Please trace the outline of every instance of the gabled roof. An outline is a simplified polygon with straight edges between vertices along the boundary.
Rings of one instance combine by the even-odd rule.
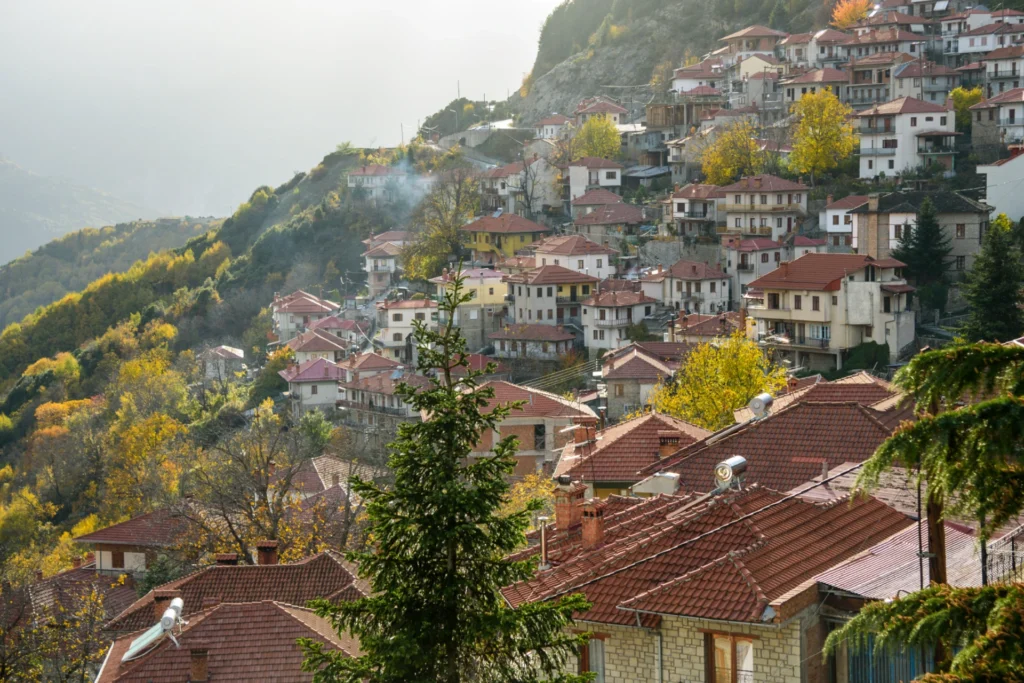
[[[385,370],[394,369],[403,367],[401,363],[374,352],[366,352],[354,356],[350,356],[338,364],[339,368],[357,372],[362,371]]]
[[[848,65],[855,69],[863,67],[874,67],[880,65],[899,63],[913,60],[912,56],[906,53],[889,51],[891,52],[881,52],[861,57],[853,57]]]
[[[304,383],[337,381],[344,378],[343,370],[331,361],[323,358],[317,358],[279,371],[278,375],[288,383]]]
[[[615,291],[608,291],[596,293],[582,302],[583,305],[598,307],[620,307],[633,306],[650,303],[656,303],[657,300],[642,293],[637,291],[628,291],[619,290]]]
[[[744,177],[739,181],[721,188],[722,192],[756,192],[760,191],[771,192],[804,191],[810,189],[801,183],[790,181],[771,174],[759,174],[752,176]]]
[[[724,198],[725,194],[721,190],[719,186],[708,184],[689,184],[671,194],[673,199],[705,199]]]
[[[780,249],[785,245],[768,238],[748,238],[740,241],[730,248],[734,249],[739,252],[750,252],[771,249]]]
[[[675,324],[677,333],[689,337],[700,337],[711,338],[725,336],[740,328],[740,315],[738,311],[716,314],[688,314],[681,312]]]
[[[852,26],[859,27],[864,27],[878,25],[933,25],[940,22],[921,16],[916,16],[893,10],[888,10],[869,17],[867,17],[856,23]],[[912,33],[918,39],[922,37]],[[950,18],[946,17],[943,20]]]
[[[465,355],[465,359],[469,366],[468,368],[461,366],[455,366],[450,369],[453,376],[460,377],[464,376],[470,371],[478,371],[482,372],[486,371],[487,366],[490,362],[495,364],[494,373],[507,373],[507,367],[497,359],[480,354],[470,353]]]
[[[979,71],[984,70],[985,68],[984,64],[980,62],[972,62],[972,63],[957,68],[954,70],[958,72]]]
[[[826,205],[825,210],[846,210],[855,208],[863,204],[866,204],[868,200],[868,196],[864,195],[848,195],[848,196],[830,203]]]
[[[843,43],[849,36],[849,34],[830,28],[826,28],[818,31],[814,34],[814,39],[819,45],[824,44],[836,44]]]
[[[781,41],[780,40],[780,45],[800,45],[809,43],[813,37],[811,33],[795,33],[788,36]]]
[[[488,335],[488,339],[506,340],[554,342],[575,340],[575,335],[560,326],[537,324],[511,324],[498,331]]]
[[[792,289],[816,291],[837,291],[840,287],[840,281],[847,276],[877,262],[870,256],[860,254],[808,253],[792,261],[780,263],[778,268],[758,278],[749,284],[747,288],[760,289]],[[898,268],[906,265],[890,258],[882,267]]]
[[[610,169],[620,169],[625,167],[616,161],[599,157],[583,157],[568,163],[569,167],[585,167],[589,169],[603,168]]]
[[[175,633],[174,639],[165,638],[138,657],[127,662],[121,662],[138,632],[114,641],[96,683],[177,683],[190,679],[192,649],[203,649],[206,653],[208,681],[257,680],[293,683],[313,681],[313,674],[301,671],[305,652],[295,644],[297,639],[308,638],[322,645],[325,651],[341,652],[350,658],[361,655],[358,642],[349,635],[339,637],[330,623],[307,608],[273,601],[215,605],[196,614]]]
[[[600,282],[598,278],[558,265],[546,265],[525,272],[507,276],[506,282],[517,284],[536,285],[559,284],[590,283]]]
[[[103,619],[113,618],[136,600],[137,594],[131,582],[123,583],[108,572],[99,573],[90,555],[87,562],[80,566],[66,569],[46,578],[29,584],[21,591],[5,585],[4,602],[28,598],[30,611],[25,615],[41,619],[61,608],[73,613],[81,608],[83,600],[96,591],[103,599]],[[7,612],[8,617],[13,616],[17,612]],[[4,625],[9,628],[12,624],[8,622]]]
[[[571,201],[572,206],[583,206],[615,204],[624,202],[622,197],[615,193],[603,188],[595,188],[588,191]]]
[[[378,373],[371,376],[362,377],[352,382],[343,382],[342,385],[349,389],[353,389],[373,394],[378,394],[386,396],[394,396],[400,384],[406,384],[412,387],[422,389],[430,386],[430,380],[422,375],[406,371],[402,373]]]
[[[286,346],[295,352],[320,352],[343,351],[348,347],[336,336],[328,333],[319,329],[311,329],[286,342]]]
[[[674,78],[680,79],[709,77],[722,75],[723,61],[719,58],[708,58],[696,64],[681,67],[674,69]]]
[[[1024,88],[1014,88],[1005,92],[996,95],[970,107],[970,109],[982,108],[986,108],[994,105],[1010,103],[1018,103],[1024,101]]]
[[[362,243],[368,246],[372,246],[386,242],[402,242],[414,240],[416,235],[414,232],[402,230],[388,230],[372,236],[362,241]]]
[[[642,209],[634,205],[622,203],[600,206],[592,211],[579,217],[574,220],[575,225],[637,224],[644,222],[644,213]]]
[[[791,389],[786,393],[775,398],[771,410],[772,414],[779,412],[788,406],[799,401],[816,402],[855,402],[865,406],[871,406],[896,395],[896,391],[891,384],[864,371],[830,382],[822,380],[804,386]],[[755,416],[748,407],[744,407],[734,411],[734,417],[737,423],[745,422]]]
[[[462,227],[461,230],[472,232],[483,232],[495,234],[522,233],[531,233],[550,232],[548,228],[515,214],[504,213],[498,217],[490,216],[481,217]]]
[[[582,235],[560,235],[546,238],[533,245],[536,254],[551,254],[563,256],[570,256],[596,254],[618,254],[617,250],[595,242]]]
[[[810,71],[804,73],[782,81],[782,85],[791,85],[825,83],[847,82],[849,79],[847,72],[832,68],[823,68]]]
[[[358,167],[349,172],[349,176],[406,176],[406,172],[396,167],[378,165],[376,164],[371,164]]]
[[[541,119],[535,123],[535,127],[545,126],[550,125],[554,126],[567,124],[571,119],[563,115],[556,113]]]
[[[376,308],[380,310],[414,309],[437,308],[437,302],[431,299],[423,298],[425,299],[411,299],[391,301],[384,301],[376,303]]]
[[[159,548],[173,545],[188,523],[168,508],[161,508],[125,521],[73,539],[78,543],[124,545]]]
[[[506,405],[513,402],[524,402],[521,406],[512,410],[510,418],[537,417],[555,418],[567,422],[571,420],[582,420],[592,424],[596,423],[597,416],[592,409],[584,404],[568,400],[558,395],[530,387],[518,385],[503,381],[490,381],[479,385],[478,390],[488,388],[493,389],[494,396],[486,400],[485,405],[480,408],[482,413],[488,414],[498,405]]]
[[[383,473],[382,469],[363,464],[353,460],[345,460],[327,455],[323,455],[304,460],[297,470],[292,474],[292,486],[306,495],[321,493],[336,485],[347,489],[349,477],[358,476],[367,481],[373,481],[379,479]]]
[[[937,64],[933,62],[923,62],[916,60],[897,66],[893,72],[893,77],[904,78],[914,78],[938,76],[959,76],[957,71],[944,65]]]
[[[1018,24],[1012,24],[1004,22],[997,22],[976,28],[959,34],[959,37],[965,37],[996,34],[1019,33],[1024,33],[1024,25]]]
[[[982,58],[982,62],[1004,59],[1012,59],[1021,57],[1024,53],[1024,45],[1008,45],[1010,46],[1001,47],[989,52],[986,56]]]
[[[640,279],[648,281],[660,281],[668,277],[685,280],[694,280],[723,279],[728,276],[719,269],[706,263],[681,259],[666,269],[659,267],[658,271],[652,272]]]
[[[917,34],[895,28],[873,30],[860,34],[849,36],[847,40],[843,42],[843,46],[852,46],[899,42],[916,42],[921,41],[924,37]]]
[[[831,468],[843,463],[859,463],[867,460],[892,433],[878,418],[879,413],[855,401],[820,403],[797,401],[761,420],[748,423],[691,445],[639,472],[641,478],[660,472],[679,473],[680,491],[704,493],[714,488],[712,473],[716,464],[735,455],[741,455],[748,460],[745,483],[749,485],[755,483],[778,490],[788,490],[821,474],[824,464]]]
[[[722,42],[740,38],[749,38],[776,37],[783,38],[789,35],[784,32],[775,30],[762,25],[753,25],[719,39]]]
[[[795,247],[813,247],[824,246],[827,242],[826,238],[811,238],[804,235],[796,235],[792,237],[791,244]]]
[[[945,106],[921,100],[913,97],[905,96],[875,106],[857,113],[857,117],[870,117],[884,115],[933,113],[946,114],[950,112]]]
[[[370,326],[369,321],[360,321],[349,319],[343,319],[336,316],[331,316],[310,322],[309,329],[324,330],[336,330],[356,332],[364,332],[368,330]]]
[[[211,358],[218,358],[228,360],[244,360],[244,352],[240,349],[224,345],[222,345],[208,350],[202,354],[204,357]]]
[[[619,379],[638,380],[653,384],[670,376],[680,365],[679,360],[668,360],[645,352],[635,344],[628,346],[630,351],[624,353],[620,352],[606,355],[602,367],[602,375],[605,380],[615,380]]]
[[[613,100],[604,96],[598,96],[590,98],[586,98],[580,102],[574,112],[575,115],[588,114],[616,113],[621,114],[627,113],[626,109]]]
[[[670,437],[681,447],[710,436],[711,432],[692,424],[667,415],[652,412],[620,423],[596,433],[596,442],[568,443],[563,451],[553,476],[557,478],[560,474],[569,474],[573,481],[598,482],[635,483],[638,479],[635,472],[659,460],[660,440],[666,436]]]
[[[929,198],[938,213],[989,213],[992,209],[987,205],[956,192],[917,191],[887,193],[879,198],[878,213],[917,213],[924,199]],[[865,203],[850,211],[851,213],[864,214],[871,213],[869,206]]]
[[[522,173],[525,168],[524,162],[520,161],[490,169],[482,173],[480,177],[485,178],[494,179],[505,178]]]
[[[385,242],[370,249],[362,254],[363,257],[376,258],[395,258],[401,255],[401,247],[391,242]]]
[[[272,306],[276,312],[301,313],[329,313],[339,309],[340,305],[334,302],[314,296],[301,290],[285,297],[278,297],[273,301]]]
[[[756,624],[787,621],[796,609],[786,604],[789,593],[828,568],[910,524],[909,519],[871,498],[819,505],[757,487],[700,501],[683,496],[659,496],[605,513],[605,543],[583,550],[575,539],[580,533],[573,529],[551,533],[551,542],[565,560],[529,580],[504,589],[505,598],[514,606],[576,592],[582,592],[593,606],[577,618],[600,623],[657,627],[661,614]]]
[[[183,617],[199,612],[212,603],[236,603],[274,600],[293,605],[304,605],[311,599],[351,600],[367,594],[369,588],[356,578],[354,569],[340,555],[327,551],[287,564],[259,565],[216,565],[208,566],[186,576],[162,585],[140,598],[108,624],[108,631],[133,631],[148,628],[154,623],[154,590],[179,590],[184,603]]]

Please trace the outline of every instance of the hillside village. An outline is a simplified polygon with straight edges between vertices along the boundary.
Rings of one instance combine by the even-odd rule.
[[[509,486],[545,499],[522,545],[509,558],[536,562],[532,575],[500,590],[509,609],[582,592],[590,606],[576,615],[572,633],[592,633],[564,667],[600,683],[663,681],[838,683],[908,681],[938,668],[934,648],[823,649],[829,636],[874,604],[889,604],[934,582],[968,590],[1022,579],[1024,526],[1015,515],[993,530],[966,509],[937,505],[904,463],[887,469],[869,496],[859,492],[861,470],[894,435],[926,416],[897,374],[924,351],[955,345],[973,301],[969,283],[990,231],[1024,221],[1024,196],[1016,188],[1024,172],[1024,12],[943,0],[886,0],[847,26],[793,34],[754,24],[720,37],[718,49],[677,66],[665,88],[639,99],[601,91],[537,120],[492,120],[446,134],[424,127],[416,156],[457,159],[458,169],[418,167],[400,154],[358,159],[338,177],[341,197],[385,212],[404,202],[450,202],[452,235],[444,237],[417,213],[402,224],[379,224],[357,245],[361,270],[262,290],[263,323],[256,336],[204,348],[159,370],[182,373],[181,391],[204,417],[200,438],[205,453],[233,453],[238,466],[214,467],[189,451],[180,470],[163,460],[157,476],[181,477],[161,500],[61,541],[60,560],[34,570],[22,588],[4,591],[0,674],[14,675],[45,636],[32,629],[55,610],[90,615],[64,627],[93,654],[76,660],[62,643],[58,666],[73,662],[81,681],[309,680],[299,638],[350,659],[363,655],[360,641],[307,604],[314,599],[347,604],[375,593],[346,552],[368,548],[367,504],[350,477],[392,486],[386,446],[405,430],[437,419],[408,393],[428,390],[447,373],[424,365],[420,334],[457,329],[468,350],[451,369],[455,384],[490,393],[479,410],[486,415],[514,403],[519,407],[480,434],[464,462],[493,458],[503,437],[519,439]],[[665,394],[703,372],[690,363],[712,348],[747,349],[761,360],[762,384],[726,408],[724,422],[674,415]],[[801,100],[824,95],[842,105],[836,126],[855,146],[823,171],[798,168]],[[946,246],[937,278],[902,259],[921,220]],[[150,306],[131,342],[103,337],[106,344],[159,349],[159,319]],[[738,146],[750,162],[713,184],[711,156]],[[81,402],[65,392],[65,415],[45,424],[67,431]],[[121,372],[122,394],[160,392]],[[249,391],[245,410],[204,412]],[[984,338],[1002,353],[1024,348],[1020,339]],[[503,136],[511,141],[500,160],[481,151]],[[602,130],[604,155],[584,136]],[[121,486],[151,486],[143,475]],[[985,400],[965,390],[961,404]],[[447,304],[456,288],[466,299]]]

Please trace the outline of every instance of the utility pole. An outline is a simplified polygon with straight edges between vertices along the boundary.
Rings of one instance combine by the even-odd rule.
[[[457,80],[457,98],[461,100],[461,91],[460,82],[461,81]]]

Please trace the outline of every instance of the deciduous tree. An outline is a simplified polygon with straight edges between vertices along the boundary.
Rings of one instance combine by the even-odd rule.
[[[872,0],[839,0],[833,10],[832,17],[832,25],[838,29],[843,30],[866,18],[869,11],[873,8],[874,4]]]
[[[460,161],[452,161],[448,167],[440,172],[432,188],[414,212],[411,223],[418,229],[417,239],[403,249],[402,258],[407,276],[413,279],[427,280],[440,274],[443,268],[463,252],[463,234],[460,228],[478,213],[480,201],[479,182],[474,170]]]
[[[980,102],[983,96],[983,92],[980,86],[970,89],[959,86],[950,91],[949,96],[953,102],[955,110],[956,130],[963,132],[969,132],[972,127],[972,119],[969,107]]]
[[[509,495],[508,477],[515,471],[516,438],[509,435],[494,445],[492,458],[467,459],[483,433],[494,429],[513,409],[502,405],[485,415],[480,410],[494,393],[477,385],[480,372],[468,371],[456,379],[451,369],[466,366],[466,343],[451,322],[457,304],[467,300],[460,280],[447,291],[442,307],[449,322],[435,333],[418,323],[419,369],[438,373],[430,388],[420,391],[402,384],[397,391],[403,400],[431,417],[422,423],[403,423],[391,448],[390,466],[395,475],[395,486],[386,490],[365,481],[354,481],[355,491],[366,500],[373,546],[368,552],[348,553],[372,587],[372,596],[341,604],[316,601],[316,613],[330,619],[336,630],[358,637],[363,656],[349,659],[310,640],[300,641],[307,654],[303,669],[315,673],[319,681],[484,681],[583,680],[562,672],[567,659],[586,639],[568,631],[574,612],[588,606],[580,595],[511,609],[502,597],[501,588],[533,576],[532,563],[505,559],[524,542],[524,533],[540,504],[537,500],[508,515],[500,512]]]
[[[727,127],[704,147],[701,156],[702,171],[708,183],[719,185],[725,185],[733,182],[744,176],[760,173],[764,164],[763,154],[756,140],[757,132],[754,124],[745,118]]]
[[[572,160],[584,157],[596,157],[610,159],[617,159],[621,152],[621,137],[612,119],[607,116],[592,116],[583,124],[575,135],[575,148]]]
[[[733,411],[744,406],[755,396],[764,392],[775,393],[786,385],[785,369],[774,364],[756,343],[746,338],[740,330],[714,343],[703,343],[691,352],[678,372],[651,392],[648,402],[655,410],[674,416],[710,430],[720,429],[733,423]]]
[[[816,177],[834,168],[854,151],[855,139],[852,124],[848,121],[853,109],[842,103],[829,89],[805,95],[793,106],[793,112],[799,119],[794,137],[793,148],[788,161],[793,172],[810,174],[812,186]]]
[[[1019,337],[1024,331],[1024,314],[1020,308],[1024,303],[1024,269],[1021,252],[1015,243],[1012,235],[1013,225],[1005,214],[1000,214],[992,221],[984,239],[982,248],[968,274],[964,289],[964,297],[970,305],[969,314],[963,332],[968,341],[1007,341]]]

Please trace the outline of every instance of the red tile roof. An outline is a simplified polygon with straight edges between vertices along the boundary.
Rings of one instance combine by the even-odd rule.
[[[857,113],[857,117],[868,117],[884,115],[931,113],[948,113],[948,109],[944,106],[907,96],[883,103]]]
[[[536,268],[536,261],[535,257],[515,256],[503,259],[496,265],[500,269],[508,270],[515,269],[532,269]]]
[[[507,178],[513,175],[516,175],[523,172],[524,168],[524,163],[520,161],[490,169],[482,173],[480,177],[484,178],[493,179]]]
[[[305,683],[313,680],[313,674],[301,671],[305,652],[295,644],[298,638],[308,638],[323,644],[326,651],[340,651],[352,657],[361,655],[357,641],[349,636],[339,637],[329,622],[305,608],[271,601],[216,605],[196,614],[175,633],[174,641],[166,637],[139,657],[127,662],[121,662],[138,632],[115,641],[96,683],[177,683],[190,679],[192,650],[198,648],[207,651],[207,681],[274,681],[278,683]]]
[[[895,389],[887,382],[863,371],[831,382],[815,381],[804,386],[799,386],[799,379],[796,387],[789,387],[787,393],[775,398],[771,411],[774,414],[799,401],[816,402],[854,402],[866,406],[870,406],[896,395]],[[744,422],[755,416],[749,409],[745,407],[734,411],[736,422]]]
[[[394,396],[399,385],[404,383],[414,387],[425,388],[430,385],[429,378],[409,372],[404,372],[396,377],[390,373],[380,373],[358,379],[353,382],[345,382],[341,384],[347,388],[374,394],[379,394],[387,396]]]
[[[901,24],[904,25],[933,25],[940,22],[920,16],[909,15],[905,13],[893,10],[888,10],[857,22],[854,26],[861,27],[876,25]],[[920,39],[920,35],[914,34],[916,39]],[[945,17],[944,20],[949,19],[949,17]]]
[[[907,63],[897,72],[893,74],[894,77],[901,78],[916,77],[914,78],[937,76],[953,76],[958,75],[957,71],[946,66],[937,64],[933,62],[923,62],[915,60]]]
[[[348,173],[352,176],[386,176],[390,175],[397,176],[406,176],[406,172],[396,167],[385,166],[373,164],[369,164],[356,168]]]
[[[753,25],[728,35],[720,39],[720,42],[741,38],[778,37],[783,38],[789,35],[784,32],[775,30],[762,25]]]
[[[336,483],[344,488],[351,476],[359,476],[366,480],[372,481],[378,479],[383,471],[352,460],[344,460],[331,456],[324,455],[304,460],[297,470],[292,474],[291,484],[297,489],[301,489],[302,495],[309,495],[323,492],[335,485],[335,477],[339,481]]]
[[[873,30],[857,35],[851,35],[842,45],[847,46],[866,45],[883,43],[904,42],[917,42],[922,40],[923,36],[894,28]]]
[[[668,277],[685,280],[694,280],[723,279],[728,276],[719,269],[706,263],[681,259],[667,269],[662,268],[643,277],[642,280],[653,281],[659,281]]]
[[[569,122],[572,119],[560,114],[553,114],[540,120],[535,125],[535,127],[550,125],[563,125]]]
[[[748,288],[763,289],[793,289],[823,291],[834,291],[839,289],[842,278],[872,264],[882,267],[897,268],[906,265],[894,259],[890,259],[880,262],[867,255],[850,254],[808,253],[793,261],[780,263],[777,269],[749,283]]]
[[[403,367],[401,363],[383,356],[374,352],[368,352],[349,357],[337,365],[338,367],[352,371],[358,371],[385,370]]]
[[[967,31],[959,34],[959,37],[964,37],[995,34],[1018,33],[1024,33],[1024,25],[1016,24],[1012,24],[1004,22],[996,22]]]
[[[330,313],[340,308],[339,304],[307,293],[300,290],[286,297],[275,299],[272,305],[275,311],[293,313]]]
[[[804,191],[811,189],[801,183],[791,181],[769,174],[760,174],[754,176],[744,177],[739,181],[721,188],[723,192],[756,192],[760,191],[771,192]]]
[[[848,38],[848,34],[830,28],[826,28],[819,31],[814,34],[814,40],[820,45],[835,44],[844,42]]]
[[[505,596],[513,606],[576,592],[584,593],[593,606],[577,618],[602,623],[656,627],[664,614],[729,621],[760,623],[785,621],[793,615],[786,603],[787,593],[812,579],[815,575],[910,524],[908,518],[872,498],[828,504],[816,504],[757,487],[696,502],[686,497],[654,497],[605,515],[605,543],[584,551],[559,538],[574,531],[552,533],[552,543],[570,558],[524,582],[504,589]],[[631,518],[642,520],[642,524],[630,523]]]
[[[397,245],[390,242],[385,242],[376,246],[361,254],[362,257],[375,258],[394,258],[400,256],[402,249]]]
[[[294,605],[303,605],[313,599],[351,600],[368,593],[368,588],[356,578],[355,571],[340,555],[327,551],[290,564],[260,565],[215,565],[206,567],[186,576],[162,585],[155,590],[179,590],[184,603],[183,617],[199,612],[212,602],[233,603],[274,600]],[[134,631],[150,627],[154,622],[154,591],[150,591],[111,621],[107,628],[112,631]]]
[[[596,442],[569,443],[563,451],[554,475],[569,474],[573,481],[596,482],[610,482],[628,484],[638,482],[637,471],[658,461],[661,438],[669,435],[678,443],[680,448],[710,436],[711,432],[673,417],[657,413],[649,413],[598,432]]]
[[[465,376],[468,371],[478,371],[482,372],[486,371],[487,366],[490,362],[495,364],[494,373],[505,373],[509,370],[497,359],[479,354],[471,353],[465,355],[465,360],[469,363],[469,368],[461,366],[456,366],[451,369],[452,375],[458,377]]]
[[[783,245],[769,238],[751,238],[739,241],[734,248],[740,252],[748,252],[781,248]]]
[[[674,71],[674,78],[687,79],[715,76],[720,76],[722,73],[721,68],[723,65],[721,58],[710,58],[693,65],[676,68]]]
[[[998,94],[978,104],[972,106],[971,109],[979,108],[983,108],[1004,103],[1016,103],[1024,101],[1024,88],[1015,88]]]
[[[500,217],[487,216],[479,218],[461,228],[461,230],[472,232],[485,232],[495,234],[522,233],[532,233],[549,232],[549,229],[534,222],[515,214],[503,213]]]
[[[680,94],[684,95],[699,96],[718,96],[722,94],[720,90],[706,85],[700,85],[685,91],[681,91]]]
[[[798,247],[809,247],[824,246],[827,242],[825,238],[811,238],[804,235],[797,235],[792,238],[792,245]]]
[[[503,381],[491,381],[479,385],[478,390],[488,388],[493,389],[494,396],[486,400],[485,405],[481,407],[481,413],[489,414],[498,405],[506,405],[513,402],[524,402],[521,406],[512,411],[510,418],[532,418],[536,417],[557,418],[566,422],[583,420],[592,424],[596,423],[597,417],[593,410],[586,405],[569,400],[555,394],[530,387],[518,385]]]
[[[976,71],[984,70],[985,67],[983,63],[979,62],[974,62],[969,64],[959,67],[955,69],[957,72]]]
[[[558,265],[546,265],[529,271],[507,276],[505,280],[510,283],[517,284],[537,285],[558,284],[591,283],[599,282],[598,278]]]
[[[603,188],[595,188],[588,191],[571,201],[571,205],[576,206],[605,205],[623,203],[622,197],[615,193]]]
[[[584,300],[582,304],[587,306],[602,307],[617,307],[634,306],[642,304],[655,303],[657,300],[642,293],[643,292],[620,290],[600,292]]]
[[[854,58],[849,64],[854,69],[865,67],[871,67],[888,64],[907,62],[913,59],[909,54],[898,52],[879,52],[867,56]]]
[[[280,377],[289,383],[326,382],[337,381],[344,378],[343,370],[331,361],[323,358],[316,358],[278,372]]]
[[[676,333],[690,337],[701,337],[712,338],[727,335],[739,328],[740,320],[739,312],[727,312],[713,315],[695,314],[688,314],[682,312],[676,322]]]
[[[117,576],[96,571],[95,563],[91,559],[85,564],[76,568],[65,569],[49,577],[32,583],[26,586],[32,614],[40,618],[48,611],[61,607],[73,612],[81,608],[83,599],[90,595],[94,590],[103,597],[103,615],[105,619],[113,618],[136,600],[137,594],[131,581],[120,583]],[[4,601],[11,599],[9,585],[5,590]]]
[[[689,184],[673,193],[672,199],[705,199],[724,198],[725,195],[718,186],[709,184]]]
[[[286,342],[286,346],[294,352],[322,352],[341,351],[345,350],[346,346],[338,337],[318,329],[311,329]]]
[[[791,85],[821,83],[847,82],[850,76],[844,71],[832,68],[821,68],[801,74],[783,81],[783,85]]]
[[[780,45],[792,45],[805,44],[810,42],[812,38],[812,33],[796,33],[788,36],[780,42]]]
[[[823,463],[831,467],[844,463],[859,463],[865,461],[891,434],[891,430],[879,421],[878,413],[854,401],[839,403],[817,403],[799,401],[763,419],[750,423],[731,433],[696,443],[639,472],[642,478],[658,472],[674,472],[680,474],[680,491],[704,493],[713,488],[712,472],[715,465],[734,455],[743,455],[748,461],[746,483],[756,483],[775,489],[788,490],[821,474]],[[831,387],[824,383],[813,388]]]
[[[867,195],[850,195],[826,205],[826,210],[845,210],[855,208],[863,204],[867,203],[868,199]]]
[[[332,316],[309,323],[309,329],[326,330],[336,330],[358,332],[356,331],[364,332],[368,330],[370,326],[369,321],[360,321],[349,319],[344,319]]]
[[[624,168],[622,164],[612,160],[598,157],[582,157],[569,163],[569,167],[585,167],[589,169],[601,168],[610,169],[619,169]]]
[[[679,366],[679,360],[668,360],[642,351],[637,345],[633,344],[628,347],[630,351],[626,353],[616,353],[606,355],[602,366],[602,375],[605,380],[638,380],[652,384],[664,379],[672,374]]]
[[[644,211],[640,208],[626,203],[619,203],[601,206],[586,214],[579,217],[574,220],[575,225],[638,224],[644,222]]]
[[[562,235],[547,238],[533,245],[535,253],[549,254],[570,256],[594,254],[619,254],[617,250],[595,242],[582,235]]]
[[[75,542],[79,543],[129,545],[143,547],[164,547],[173,545],[188,523],[168,508],[162,508],[76,538]]]
[[[546,341],[551,342],[575,340],[575,335],[560,326],[537,324],[511,324],[498,331],[488,335],[488,339],[528,341]]]
[[[438,304],[435,300],[423,298],[425,299],[411,299],[403,300],[378,302],[376,306],[379,310],[412,309],[437,308]]]
[[[416,233],[410,231],[398,230],[389,230],[370,237],[362,241],[362,243],[371,246],[387,242],[400,242],[411,241],[416,238]]]
[[[623,114],[627,113],[626,109],[615,102],[602,96],[591,98],[587,98],[581,101],[574,112],[575,115],[588,114],[614,113]]]

